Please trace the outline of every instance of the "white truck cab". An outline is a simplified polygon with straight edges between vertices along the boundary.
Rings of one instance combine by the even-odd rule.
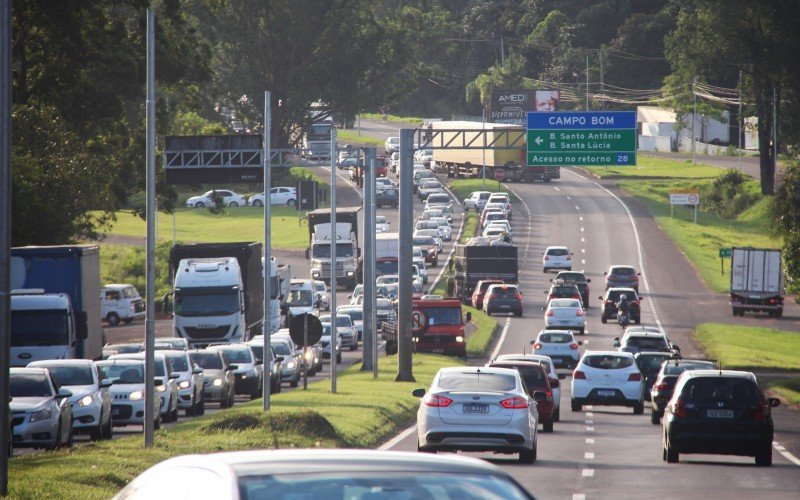
[[[314,280],[308,279],[294,279],[290,281],[289,290],[289,295],[287,299],[286,304],[292,317],[306,313],[313,314],[317,306],[317,292]]]
[[[102,288],[101,295],[101,315],[110,325],[115,326],[121,321],[126,323],[130,323],[135,319],[144,318],[146,313],[144,303],[136,288],[132,285],[128,284],[107,284]]]
[[[187,339],[194,347],[207,345],[213,342],[241,342],[246,340],[245,304],[242,277],[237,258],[211,258],[181,259],[175,275],[173,321],[175,335]]]
[[[40,289],[19,289],[11,292],[11,339],[10,358],[11,366],[27,366],[30,362],[42,360],[73,359],[78,357],[77,346],[77,333],[73,318],[73,308],[68,294],[46,293]]]

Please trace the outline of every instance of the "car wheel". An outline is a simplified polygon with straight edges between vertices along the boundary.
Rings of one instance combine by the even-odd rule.
[[[548,272],[547,268],[543,268],[542,272],[546,274]]]
[[[571,399],[571,410],[574,412],[580,412],[582,409],[582,404],[577,402],[573,399]]]
[[[553,418],[554,423],[555,422],[559,422],[560,420],[560,407],[558,407],[555,411]]]
[[[530,450],[523,451],[519,453],[519,463],[531,464],[535,462],[537,458],[537,446],[535,442]]]
[[[645,402],[642,401],[635,403],[633,407],[633,414],[638,415],[640,415],[644,413],[644,403]]]
[[[103,439],[104,433],[104,429],[102,424],[98,424],[95,428],[90,429],[89,434],[90,440],[94,441],[98,441]]]
[[[641,318],[637,316],[638,317],[634,318],[634,323],[638,325],[641,323]]]
[[[239,205],[238,203],[234,201],[229,204],[229,207],[233,208],[237,208]]]
[[[203,415],[205,412],[205,400],[203,395],[200,400],[197,408],[195,411],[195,415]]]
[[[263,202],[262,201],[257,199],[253,201],[253,206],[256,207],[261,207],[263,206]]]
[[[291,199],[287,201],[287,206],[293,207],[296,204],[296,200],[292,199]]]
[[[607,323],[607,319],[605,315],[601,315],[601,319],[600,317],[601,323],[605,324]]]
[[[290,383],[290,385],[293,389],[294,388],[298,387],[299,382],[299,378],[294,380],[293,379]]]
[[[175,407],[170,413],[170,418],[172,422],[176,422],[178,419],[179,415],[179,411],[178,406],[176,401]]]
[[[652,410],[651,413],[651,424],[656,425],[660,424],[661,419],[658,413],[654,410]]]
[[[198,202],[194,204],[195,208],[204,208],[205,206],[204,202]]]
[[[230,398],[231,399],[229,395],[225,395],[223,400],[221,397],[219,405],[221,409],[229,408],[231,406],[230,402]]]
[[[514,312],[514,315],[518,317],[522,317],[522,311],[517,311],[519,312]]]
[[[679,463],[679,453],[670,446],[668,438],[665,438],[665,448],[664,453],[666,456],[666,463]]]
[[[106,318],[109,324],[109,325],[114,326],[118,325],[120,322],[120,318],[118,314],[113,312],[109,312]]]
[[[109,416],[108,422],[107,423],[103,428],[103,439],[112,439],[113,437],[113,417]]]
[[[197,403],[193,395],[190,406],[185,409],[185,416],[189,417],[190,416],[194,416],[196,412]]]
[[[579,334],[581,335],[585,335],[585,328],[580,328],[579,330]]]
[[[232,388],[230,393],[229,396],[228,406],[229,408],[234,406],[235,400],[235,393],[233,388]]]
[[[485,314],[486,312],[487,316],[491,316],[491,311],[488,309],[486,309]]]
[[[160,418],[156,418],[156,419],[154,422],[154,429],[156,430],[160,429],[161,425],[161,420]]]
[[[757,453],[755,457],[755,462],[757,466],[762,466],[767,467],[772,465],[772,450],[771,443],[767,443],[767,444],[762,446],[762,447]]]
[[[550,420],[543,423],[543,432],[551,433],[553,432],[554,422]]]
[[[417,451],[420,453],[427,453],[436,454],[437,452],[436,450],[426,449],[421,448],[419,444],[418,442],[418,444]]]
[[[74,438],[74,433],[72,425],[70,424],[68,432],[68,436],[66,442],[62,445],[65,447],[69,448],[73,446]]]

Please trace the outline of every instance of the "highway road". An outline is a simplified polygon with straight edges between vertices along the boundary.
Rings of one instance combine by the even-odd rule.
[[[643,270],[641,293],[645,298],[641,324],[664,326],[686,355],[698,354],[687,334],[696,321],[728,319],[730,311],[693,282],[698,278],[685,259],[664,236],[655,237],[652,220],[628,200],[622,205],[620,195],[582,175],[564,170],[561,180],[546,184],[510,185],[523,200],[527,211],[515,206],[515,242],[527,255],[520,278],[525,307],[524,318],[508,318],[493,354],[520,353],[543,326],[542,307],[550,276],[541,272],[540,255],[547,245],[565,244],[574,251],[575,269],[584,269],[593,282],[584,349],[609,349],[620,330],[616,324],[600,324],[597,297],[603,293],[603,272],[610,264],[631,264]],[[645,495],[660,498],[728,498],[746,496],[761,498],[796,498],[800,484],[800,444],[797,439],[800,428],[795,410],[776,408],[776,448],[787,447],[794,462],[775,450],[772,468],[756,468],[752,458],[697,455],[683,455],[677,466],[661,461],[661,427],[650,424],[648,405],[644,415],[635,416],[629,408],[586,407],[580,412],[569,411],[570,379],[562,380],[561,420],[552,434],[539,433],[538,461],[533,466],[517,464],[516,456],[469,453],[501,465],[539,498],[640,498]],[[416,451],[416,432],[411,430],[385,446],[390,449]],[[758,321],[762,324],[796,330],[798,317],[794,309],[785,320]],[[528,232],[523,221],[530,216]],[[692,293],[683,293],[688,285]]]

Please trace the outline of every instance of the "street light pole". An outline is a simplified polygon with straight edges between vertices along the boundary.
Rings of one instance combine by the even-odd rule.
[[[412,355],[411,318],[413,306],[412,301],[412,283],[413,215],[413,189],[412,178],[414,129],[400,129],[400,205],[399,238],[399,284],[399,303],[396,333],[398,349],[398,372],[395,381],[414,381],[412,370]]]
[[[146,309],[145,332],[145,406],[144,427],[144,442],[146,447],[152,447],[154,440],[154,423],[152,416],[156,411],[154,398],[155,394],[155,365],[154,361],[155,327],[155,308],[154,304],[155,294],[155,219],[156,215],[155,196],[156,191],[155,180],[155,91],[154,87],[155,69],[155,36],[154,13],[153,9],[147,9],[147,73],[146,121],[147,128],[146,139],[146,207],[147,215],[146,226]]]
[[[330,221],[331,225],[330,256],[331,261],[330,268],[330,280],[331,328],[331,364],[330,362],[331,373],[330,392],[334,395],[337,391],[337,361],[336,357],[338,344],[337,319],[337,298],[336,294],[337,286],[336,274],[337,248],[336,211],[336,128],[332,125],[331,132],[330,159],[331,170],[330,183]]]
[[[262,377],[263,393],[262,410],[269,411],[271,403],[271,370],[271,351],[272,289],[271,236],[271,131],[271,91],[265,91],[264,96],[263,163],[264,205],[264,263],[263,267],[264,279],[263,353],[262,358],[264,364],[263,369],[269,376]]]
[[[8,457],[6,451],[12,438],[7,424],[10,420],[9,396],[10,336],[10,260],[12,209],[11,205],[12,189],[11,146],[12,142],[11,111],[12,104],[11,87],[11,0],[0,0],[0,423],[0,496],[6,496],[8,492]]]

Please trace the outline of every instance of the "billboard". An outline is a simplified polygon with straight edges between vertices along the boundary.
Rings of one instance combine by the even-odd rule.
[[[493,123],[518,125],[525,126],[528,112],[539,111],[558,111],[560,99],[559,91],[553,90],[506,89],[504,90],[492,90],[488,120]]]

